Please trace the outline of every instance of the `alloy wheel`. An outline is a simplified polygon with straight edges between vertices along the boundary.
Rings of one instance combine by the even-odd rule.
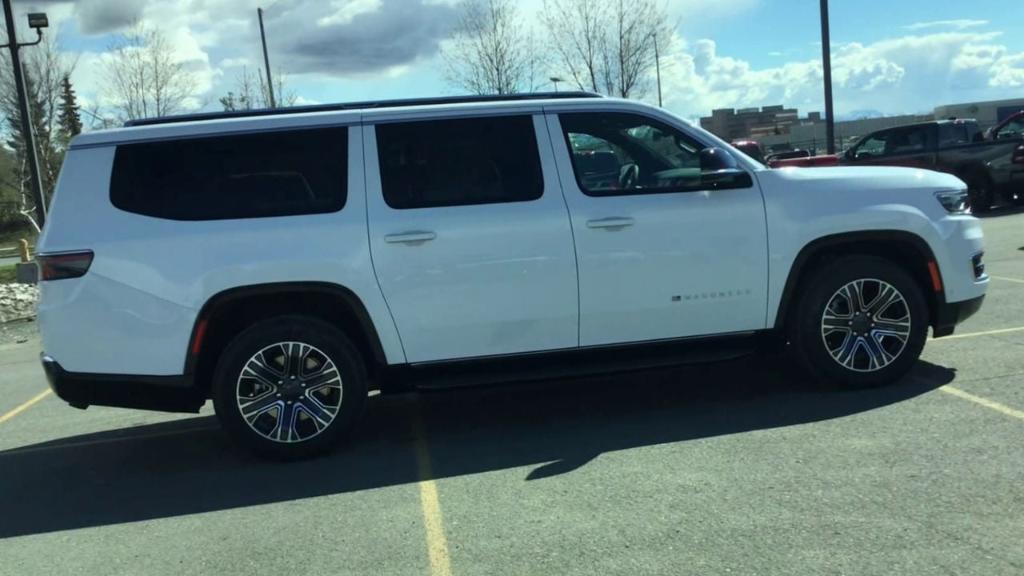
[[[876,279],[859,279],[842,286],[833,294],[825,308],[821,321],[821,334],[827,351],[834,360],[847,369],[858,372],[873,372],[885,368],[898,358],[905,348],[911,333],[912,320],[909,307],[904,296],[892,284]]]
[[[279,342],[261,349],[245,363],[236,384],[236,400],[241,417],[253,431],[274,442],[293,443],[309,440],[327,429],[338,415],[342,401],[342,380],[336,365],[326,354],[316,347],[300,342]]]

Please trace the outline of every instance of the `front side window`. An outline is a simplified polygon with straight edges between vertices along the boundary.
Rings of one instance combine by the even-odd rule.
[[[115,153],[110,192],[111,202],[121,210],[159,218],[190,221],[253,218],[325,213],[340,211],[346,202],[348,153],[347,127],[330,128],[207,137],[120,145]]]
[[[702,177],[700,152],[706,147],[686,134],[656,120],[633,114],[609,113],[570,113],[560,115],[560,120],[578,183],[583,193],[594,196],[695,191],[709,188]]]
[[[868,159],[881,156],[885,154],[887,133],[879,133],[867,137],[855,150],[854,157],[857,159]]]
[[[543,194],[543,177],[532,116],[513,116],[419,121],[377,125],[376,130],[383,196],[389,206],[396,209],[430,208],[537,200]]]
[[[886,153],[891,155],[912,154],[924,152],[930,150],[929,141],[930,130],[926,127],[915,127],[895,130],[891,132],[887,142]]]

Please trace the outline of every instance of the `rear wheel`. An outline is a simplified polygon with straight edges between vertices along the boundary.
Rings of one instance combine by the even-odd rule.
[[[362,360],[355,348],[342,332],[325,323],[306,317],[280,317],[259,323],[242,332],[227,347],[216,368],[213,384],[214,405],[221,423],[234,440],[245,447],[261,454],[283,459],[295,459],[313,456],[329,450],[349,431],[361,412],[367,395],[367,378]]]
[[[790,340],[800,364],[822,383],[854,388],[881,386],[895,382],[909,371],[920,355],[926,339],[929,319],[927,305],[920,288],[911,276],[898,266],[884,259],[868,256],[853,256],[840,259],[814,272],[807,283],[789,324]]]

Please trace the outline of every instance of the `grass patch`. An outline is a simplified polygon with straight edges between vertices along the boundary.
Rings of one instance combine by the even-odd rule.
[[[29,241],[30,246],[35,246],[37,239],[37,235],[33,229],[30,228],[20,229],[4,231],[0,231],[0,248],[18,247],[19,240],[23,238]]]
[[[14,283],[16,278],[16,267],[13,263],[9,265],[0,265],[0,284],[10,283]]]

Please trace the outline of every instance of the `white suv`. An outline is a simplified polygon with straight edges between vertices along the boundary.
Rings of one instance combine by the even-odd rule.
[[[778,335],[808,372],[823,381],[856,388],[891,383],[906,373],[921,353],[930,325],[939,338],[980,307],[986,288],[981,223],[969,214],[964,183],[949,174],[898,168],[767,169],[713,136],[662,110],[635,102],[566,93],[502,98],[461,98],[373,103],[160,119],[77,137],[67,155],[39,255],[42,297],[39,314],[47,376],[55,392],[73,406],[103,405],[194,412],[210,397],[225,428],[245,446],[284,458],[323,452],[354,424],[369,392],[615,370],[690,360],[708,351],[708,342],[743,348],[757,335]]]

